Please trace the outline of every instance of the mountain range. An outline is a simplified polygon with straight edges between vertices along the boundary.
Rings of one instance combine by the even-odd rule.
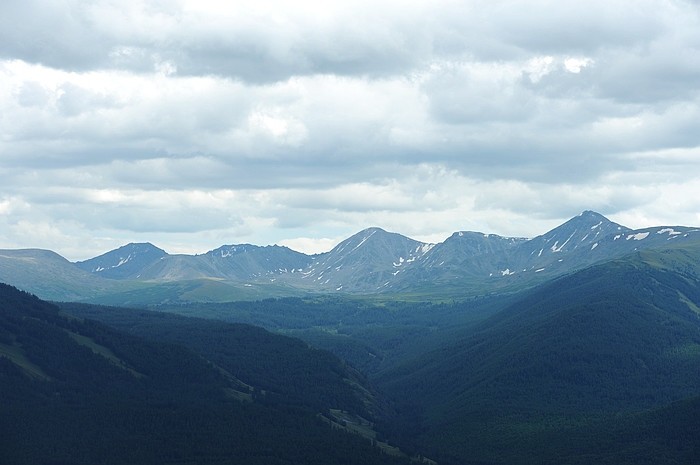
[[[270,350],[256,346],[254,337],[237,348],[216,326],[224,321],[252,323],[301,338],[319,349],[331,351],[362,372],[383,402],[377,417],[377,431],[411,457],[428,457],[441,465],[484,464],[502,465],[567,464],[700,464],[700,422],[700,241],[666,240],[663,245],[633,251],[621,257],[600,262],[523,289],[454,301],[421,302],[342,295],[291,297],[250,302],[196,303],[154,306],[158,313],[78,303],[59,303],[62,311],[80,318],[96,319],[121,331],[167,342],[185,343],[219,365],[239,351]],[[200,332],[177,321],[170,312],[214,319]],[[261,375],[283,381],[286,375],[263,369]],[[553,248],[556,239],[542,241]]]
[[[230,245],[199,256],[171,255],[149,244],[129,245],[86,262],[72,263],[50,251],[25,250],[0,252],[1,279],[23,280],[41,291],[65,296],[53,305],[3,284],[0,288],[0,454],[11,463],[403,463],[409,460],[443,464],[700,464],[700,237],[696,228],[662,226],[632,231],[593,212],[585,212],[533,240],[459,231],[440,244],[427,244],[376,228],[361,231],[325,254],[308,256],[277,246]],[[289,297],[224,301],[233,297],[270,295],[272,290]],[[137,309],[102,306],[88,301],[141,306]],[[83,302],[64,301],[77,295]]]
[[[426,243],[374,227],[363,230],[343,241],[327,253],[308,255],[281,246],[225,245],[200,255],[170,254],[149,243],[132,243],[88,260],[72,263],[52,252],[34,249],[0,250],[0,280],[52,300],[77,300],[110,303],[146,303],[248,300],[266,297],[337,293],[346,294],[412,294],[427,297],[458,297],[470,294],[484,294],[495,290],[520,289],[598,262],[619,257],[634,251],[666,244],[699,240],[700,229],[680,226],[662,226],[633,230],[613,222],[596,212],[586,211],[546,233],[531,239],[505,237],[477,232],[458,231],[439,244]]]

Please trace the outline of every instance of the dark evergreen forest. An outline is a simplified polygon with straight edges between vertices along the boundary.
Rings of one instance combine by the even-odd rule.
[[[361,405],[347,389],[347,384],[324,378],[338,373],[343,363],[328,353],[309,349],[302,342],[275,335],[260,340],[262,352],[285,354],[298,346],[317,355],[299,361],[284,373],[278,373],[261,358],[250,360],[244,365],[257,368],[250,391],[231,373],[188,347],[146,339],[116,331],[100,323],[65,316],[54,306],[6,285],[0,285],[0,454],[6,464],[81,464],[174,463],[180,464],[239,463],[281,464],[300,463],[405,463],[404,459],[384,454],[367,439],[331,426],[319,416],[319,408],[355,406]],[[280,355],[280,363],[289,362],[294,356]],[[257,334],[255,328],[242,328]],[[235,358],[227,366],[235,367]],[[243,332],[241,339],[252,336]]]

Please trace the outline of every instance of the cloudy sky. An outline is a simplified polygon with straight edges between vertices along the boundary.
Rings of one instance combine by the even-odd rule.
[[[700,226],[700,4],[697,0],[481,1],[348,1],[342,2],[169,0],[99,1],[3,0],[0,4],[0,248],[47,247],[74,261],[89,258],[127,243],[149,241],[171,253],[202,253],[227,243],[282,244],[303,252],[322,252],[365,227],[376,226],[420,240],[439,242],[458,229],[532,238],[589,208],[631,228],[659,225]]]

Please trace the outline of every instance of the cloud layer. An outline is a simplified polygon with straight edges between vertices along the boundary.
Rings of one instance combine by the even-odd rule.
[[[470,229],[509,235],[536,235],[585,209],[595,209],[624,225],[700,224],[700,13],[700,4],[689,1],[556,2],[552,1],[318,2],[114,1],[4,1],[0,8],[0,248],[49,247],[72,259],[84,259],[130,241],[151,241],[171,252],[203,252],[225,243],[285,244],[302,251],[321,251],[360,229],[375,225],[422,240],[440,241],[454,231]]]

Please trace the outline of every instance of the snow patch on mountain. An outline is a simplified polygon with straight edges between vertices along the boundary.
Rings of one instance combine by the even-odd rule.
[[[424,254],[430,251],[436,244],[424,243],[423,244],[419,246],[416,250],[416,252],[419,252],[420,254]]]
[[[642,240],[648,237],[649,236],[649,232],[639,232],[641,233],[631,234],[627,236],[626,240],[628,240],[632,239],[637,241]]]
[[[130,253],[126,258],[122,257],[119,258],[119,262],[115,265],[104,267],[105,266],[100,266],[94,269],[92,272],[100,272],[105,270],[117,268],[132,260],[133,257]]]
[[[576,233],[572,233],[569,237],[561,246],[557,247],[558,243],[558,241],[557,240],[553,246],[552,246],[551,250],[556,253],[559,252],[563,251],[562,250],[571,239],[574,235]]]

